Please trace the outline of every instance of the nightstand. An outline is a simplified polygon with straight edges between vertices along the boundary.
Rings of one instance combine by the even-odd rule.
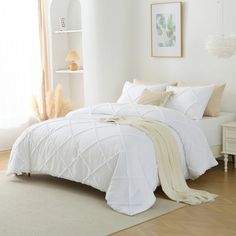
[[[233,155],[235,159],[236,153],[236,121],[233,122],[227,123],[222,125],[223,127],[223,149],[222,153],[224,154],[224,171],[227,172],[228,170],[228,157],[229,155]],[[235,163],[235,169],[236,167],[236,161]]]

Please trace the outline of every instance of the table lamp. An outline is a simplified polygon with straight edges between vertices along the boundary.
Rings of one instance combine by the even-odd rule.
[[[71,51],[73,50],[69,51],[68,55],[67,53],[66,61],[70,62],[69,69],[72,71],[76,71],[78,68],[78,66],[76,62],[77,61],[80,59],[78,53],[75,51]]]

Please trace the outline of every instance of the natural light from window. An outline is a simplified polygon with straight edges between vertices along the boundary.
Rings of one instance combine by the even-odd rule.
[[[36,93],[36,88],[39,89],[40,85],[41,72],[40,67],[40,52],[39,35],[38,12],[38,0],[8,0],[6,1],[1,1],[0,14],[1,29],[0,46],[0,128],[14,127],[18,126],[27,121],[32,113],[32,95]]]

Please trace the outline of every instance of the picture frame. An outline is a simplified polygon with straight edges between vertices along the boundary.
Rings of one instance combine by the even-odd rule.
[[[161,3],[155,3],[151,4],[151,57],[182,57],[182,2],[163,2]]]

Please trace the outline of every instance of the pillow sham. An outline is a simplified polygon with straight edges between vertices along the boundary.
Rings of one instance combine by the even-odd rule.
[[[164,106],[167,102],[169,98],[173,95],[173,92],[153,92],[147,89],[146,88],[138,99],[137,102],[138,104],[147,105]]]
[[[213,85],[209,85],[211,86],[195,87],[184,87],[168,86],[166,91],[170,91],[175,93],[174,94],[169,100],[166,105],[166,107],[177,110],[182,112],[191,119],[198,120],[202,119],[204,111],[213,92],[215,86]]]
[[[215,85],[215,87],[207,105],[207,106],[204,112],[204,116],[215,117],[217,117],[219,115],[220,111],[220,107],[223,94],[226,84],[218,84],[220,85]],[[178,82],[177,85],[179,87],[187,86],[186,84],[182,82]]]
[[[161,84],[161,83],[154,81],[145,80],[133,79],[133,84],[138,85],[154,85]],[[178,82],[174,81],[172,82],[163,83],[166,84],[167,87],[169,85],[176,86]]]
[[[166,84],[162,84],[150,85],[149,86],[145,85],[135,85],[132,83],[128,81],[126,81],[123,88],[122,93],[117,102],[118,103],[120,104],[125,103],[137,103],[138,98],[139,98],[145,89],[148,89],[153,92],[161,92],[165,91],[166,87]]]
[[[223,85],[216,85],[214,89],[211,97],[210,98],[207,106],[204,113],[204,116],[216,117],[219,116],[221,109],[220,109],[222,97],[223,97],[223,94],[226,84],[221,84]]]

